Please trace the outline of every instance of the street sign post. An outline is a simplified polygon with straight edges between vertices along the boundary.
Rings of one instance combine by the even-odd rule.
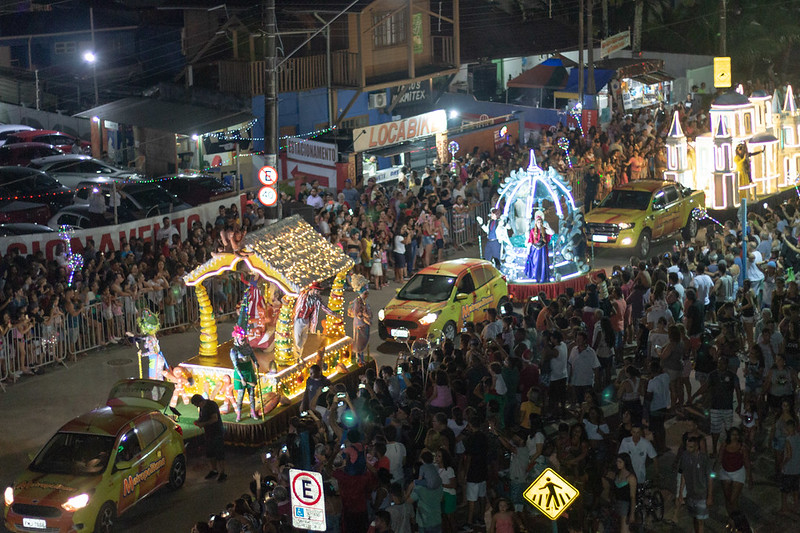
[[[292,524],[294,528],[316,531],[326,531],[326,524],[323,482],[321,474],[317,472],[294,469],[290,469],[290,485],[292,516]]]
[[[278,197],[277,191],[274,187],[270,186],[265,186],[260,189],[258,193],[258,199],[263,205],[268,207],[273,206],[277,203]]]
[[[258,178],[261,183],[266,186],[271,186],[275,184],[278,179],[278,175],[277,171],[274,167],[270,166],[264,166],[260,168],[258,174]]]
[[[554,521],[576,500],[580,493],[570,483],[551,468],[546,468],[534,482],[523,493],[524,498],[541,512],[546,517]]]

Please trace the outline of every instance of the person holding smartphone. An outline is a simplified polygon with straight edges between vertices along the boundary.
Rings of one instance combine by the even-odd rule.
[[[322,374],[322,370],[319,364],[314,364],[309,369],[309,377],[307,378],[305,392],[302,399],[300,409],[302,411],[308,411],[311,407],[310,400],[316,396],[318,391],[325,387],[330,387],[331,383],[329,379]],[[321,353],[317,355],[322,355]]]

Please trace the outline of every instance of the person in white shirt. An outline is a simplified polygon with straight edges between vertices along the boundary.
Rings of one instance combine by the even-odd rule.
[[[317,209],[322,208],[324,204],[322,197],[320,197],[317,188],[312,188],[310,195],[306,199],[306,204]]]
[[[498,314],[496,308],[490,307],[487,311],[489,324],[485,326],[481,333],[481,337],[484,342],[491,340],[496,340],[496,337],[503,332],[503,321],[498,318]]]
[[[656,464],[655,470],[658,471],[657,458],[657,454],[651,442],[643,437],[643,431],[641,426],[638,422],[633,425],[631,432],[631,436],[622,440],[618,452],[620,454],[627,453],[630,457],[638,483],[644,483],[646,479],[646,464],[647,458],[653,459]]]
[[[698,302],[702,302],[706,309],[710,304],[709,294],[714,285],[714,283],[710,277],[705,273],[705,265],[702,263],[698,263],[696,270],[697,274],[692,281],[691,285],[696,289],[697,299]]]
[[[576,335],[576,345],[573,347],[569,357],[569,364],[571,369],[570,380],[570,384],[574,391],[577,402],[582,402],[586,391],[591,389],[599,378],[599,373],[600,363],[595,350],[588,343],[587,333],[583,331],[579,331]]]
[[[548,393],[548,406],[552,414],[558,417],[565,411],[568,371],[568,364],[567,347],[563,340],[561,332],[557,330],[551,332],[545,331],[545,359],[543,362],[544,374],[548,369],[544,362],[549,363],[549,374],[550,381]]]
[[[650,410],[649,414],[650,418],[649,427],[653,434],[653,439],[655,447],[658,451],[662,451],[666,449],[665,438],[665,429],[664,424],[667,410],[671,407],[670,380],[669,374],[662,367],[660,360],[651,360],[650,367],[653,377],[648,381],[646,398],[649,400]]]
[[[386,450],[385,457],[389,460],[390,468],[390,472],[392,476],[392,481],[403,485],[404,481],[404,466],[407,453],[405,446],[396,440],[397,436],[397,428],[393,425],[389,424],[384,429],[384,433],[386,440]]]
[[[157,235],[157,239],[159,242],[163,239],[167,239],[167,245],[171,244],[173,235],[179,235],[179,231],[176,227],[172,225],[169,217],[164,217],[162,220],[163,226],[158,230]]]

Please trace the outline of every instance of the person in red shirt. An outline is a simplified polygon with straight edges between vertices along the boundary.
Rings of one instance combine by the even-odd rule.
[[[338,481],[342,504],[342,511],[343,533],[365,533],[368,529],[367,503],[376,484],[376,477],[369,469],[359,475],[350,475],[345,472],[343,464],[332,472],[332,476]]]

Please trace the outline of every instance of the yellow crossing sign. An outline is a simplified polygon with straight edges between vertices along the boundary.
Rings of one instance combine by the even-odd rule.
[[[731,57],[715,57],[713,61],[714,75],[714,88],[728,88],[732,86],[731,63]]]
[[[570,483],[551,468],[546,468],[542,473],[523,493],[524,498],[551,520],[555,520],[576,500],[580,493]]]

